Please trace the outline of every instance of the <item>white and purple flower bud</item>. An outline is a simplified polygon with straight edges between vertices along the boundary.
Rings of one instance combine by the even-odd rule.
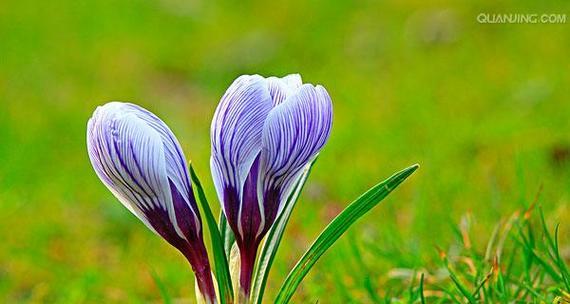
[[[211,169],[218,196],[229,224],[235,234],[241,261],[240,286],[245,295],[249,295],[251,284],[251,277],[259,244],[282,210],[283,206],[304,168],[311,163],[328,139],[332,123],[332,104],[328,92],[320,85],[303,84],[300,76],[296,74],[281,78],[244,75],[236,79],[223,96],[214,114],[211,129]]]
[[[88,123],[87,132],[87,145],[89,157],[97,175],[105,185],[118,199],[123,205],[135,215],[150,229],[180,251],[188,260],[196,275],[197,283],[202,293],[211,303],[215,302],[215,292],[207,253],[203,240],[201,219],[192,189],[185,157],[175,136],[165,123],[152,113],[134,104],[118,102],[111,102],[97,108]]]

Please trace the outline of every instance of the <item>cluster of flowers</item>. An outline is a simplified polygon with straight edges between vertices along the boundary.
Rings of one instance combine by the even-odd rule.
[[[320,85],[303,84],[300,75],[291,75],[281,78],[244,75],[234,81],[223,96],[214,114],[211,126],[211,173],[220,203],[227,222],[233,231],[239,254],[239,284],[239,294],[246,300],[250,294],[253,270],[258,249],[262,240],[283,210],[283,206],[304,170],[310,165],[328,139],[332,122],[332,103],[327,91]],[[194,193],[186,159],[177,139],[167,125],[158,117],[144,108],[130,103],[111,102],[97,108],[87,125],[87,145],[89,157],[97,175],[118,200],[150,229],[180,251],[188,260],[195,274],[200,297],[207,303],[217,303],[217,297],[209,259],[203,239],[202,221]]]

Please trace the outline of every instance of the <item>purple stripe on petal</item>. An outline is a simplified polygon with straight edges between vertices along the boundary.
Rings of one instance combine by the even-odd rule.
[[[177,234],[172,222],[170,220],[167,211],[161,208],[157,208],[153,207],[149,208],[143,207],[142,210],[146,218],[149,223],[157,233],[169,243],[180,250],[186,246],[186,242],[181,236]]]
[[[330,98],[325,89],[319,86],[303,85],[299,75],[295,74],[281,78],[271,77],[265,79],[259,76],[240,76],[228,89],[217,108],[212,122],[211,133],[212,153],[210,165],[215,186],[228,222],[236,236],[236,242],[240,250],[241,265],[240,276],[240,293],[249,294],[254,263],[259,244],[279,214],[284,202],[302,172],[318,153],[328,139],[332,121],[332,106]]]
[[[214,182],[218,195],[230,224],[236,227],[239,216],[240,202],[243,194],[242,189],[254,161],[261,151],[261,135],[265,119],[272,108],[272,100],[268,90],[266,80],[258,75],[244,75],[235,80],[223,96],[214,114],[211,129],[211,142],[212,146],[211,169]]]
[[[206,249],[203,242],[202,234],[188,234],[187,239],[183,239],[176,233],[167,213],[165,210],[159,208],[157,209],[145,209],[144,213],[149,222],[160,236],[164,238],[167,242],[180,251],[187,259],[196,275],[197,283],[201,291],[207,295],[211,299],[215,299],[215,291],[211,275],[211,270]],[[181,209],[177,209],[177,216],[182,224],[190,227],[194,224],[188,208],[180,197],[176,200],[175,204],[180,204]],[[173,192],[177,190],[171,182],[171,187],[173,187]],[[178,213],[178,210],[187,210],[184,212]],[[184,222],[181,218],[185,218],[188,222]]]
[[[172,226],[179,236],[184,236],[183,229],[195,232],[200,230],[200,219],[197,213],[198,209],[192,192],[184,157],[178,142],[170,130],[158,117],[144,109],[132,104],[113,102],[98,108],[88,123],[88,148],[90,159],[97,174],[103,182],[119,199],[128,209],[136,215],[151,229],[158,233],[146,217],[146,211],[153,210],[164,210],[173,224]],[[184,212],[188,211],[194,226],[181,228],[177,223],[176,208],[173,203],[175,193],[184,193],[177,198],[182,200],[185,204]],[[177,191],[171,191],[172,186]]]
[[[238,222],[239,212],[241,205],[240,199],[237,197],[238,193],[237,189],[233,188],[232,185],[224,188],[223,198],[222,203],[223,201],[223,207],[224,213],[227,219],[228,223],[236,235],[236,237],[239,237],[238,230]]]
[[[299,90],[273,109],[266,120],[263,132],[263,149],[261,155],[261,177],[260,184],[267,198],[264,197],[264,208],[270,210],[274,208],[281,209],[283,200],[287,197],[305,165],[311,161],[325,144],[329,136],[332,123],[332,105],[329,95],[323,87],[304,84]]]
[[[241,236],[252,238],[250,240],[246,240],[246,242],[254,242],[256,237],[257,237],[260,224],[263,220],[258,199],[258,188],[259,162],[259,155],[252,165],[251,169],[244,185],[242,201],[242,205],[240,209],[240,213],[238,225],[238,230]]]
[[[193,242],[191,241],[197,237],[195,236],[201,235],[201,223],[196,221],[190,208],[186,201],[185,196],[180,193],[170,178],[169,180],[169,184],[172,195],[172,199],[174,207],[177,223],[187,240]]]
[[[178,190],[182,193],[188,193],[191,189],[191,185],[185,157],[178,141],[172,132],[162,120],[148,110],[132,104],[125,104],[126,107],[157,132],[161,138],[163,145],[167,174]],[[193,211],[198,209],[194,202],[190,201],[194,216],[198,217]]]
[[[273,105],[275,106],[283,102],[286,98],[294,93],[302,84],[301,78],[299,74],[292,74],[286,76],[282,78],[274,77],[267,77],[267,83],[270,94],[273,101]]]
[[[190,263],[195,272],[199,288],[211,303],[215,301],[215,292],[207,253],[203,241],[199,213],[191,185],[185,158],[178,142],[171,130],[155,115],[136,105],[117,102],[112,102],[98,108],[88,122],[87,139],[88,152],[92,164],[97,174],[110,191],[134,214],[149,228],[183,253]]]

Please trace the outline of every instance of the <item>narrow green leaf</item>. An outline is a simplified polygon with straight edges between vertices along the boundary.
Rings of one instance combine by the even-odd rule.
[[[233,293],[231,279],[230,277],[228,264],[219,230],[200,182],[191,164],[189,165],[191,178],[196,189],[210,233],[215,267],[215,271],[220,297],[220,302],[221,304],[233,302]]]
[[[251,302],[254,303],[261,304],[269,272],[276,254],[285,229],[297,200],[307,179],[311,169],[316,160],[305,168],[296,184],[294,189],[285,204],[282,212],[273,225],[267,235],[257,262],[254,277],[251,294]]]
[[[441,287],[441,289],[449,298],[450,299],[445,299],[442,297],[440,301],[442,303],[447,303],[451,301],[457,304],[462,304],[462,302],[458,300],[455,296],[455,293],[448,289],[444,287]]]
[[[451,268],[448,262],[445,258],[444,263],[449,273],[451,279],[457,288],[460,292],[468,301],[468,302],[473,304],[477,302],[473,296],[471,294],[467,288],[467,287],[462,284],[460,280]]]
[[[228,223],[224,213],[222,209],[220,212],[219,221],[219,230],[221,234],[221,238],[223,242],[223,246],[227,261],[228,260],[229,260],[232,247],[235,241],[235,236]]]
[[[558,241],[558,237],[560,224],[557,224],[555,228],[554,239],[555,244],[554,249],[555,250],[556,250],[555,254],[557,258],[556,262],[561,273],[562,278],[567,291],[570,292],[570,274],[567,267],[564,259],[560,254],[559,246]]]
[[[172,304],[173,302],[171,297],[168,293],[167,288],[158,275],[155,271],[151,269],[150,273],[153,280],[157,286],[161,295],[164,304]]]
[[[289,302],[298,286],[309,271],[316,262],[349,227],[358,219],[369,211],[388,195],[420,166],[416,164],[398,172],[386,180],[373,187],[353,202],[334,219],[331,222],[321,233],[310,247],[297,263],[285,280],[277,297],[275,302],[281,304]]]
[[[523,281],[520,282],[520,283],[526,290],[527,291],[531,293],[537,298],[545,302],[546,298],[542,295],[531,286],[527,283]]]
[[[523,247],[526,253],[524,253],[532,258],[532,259],[537,261],[540,266],[544,269],[546,273],[550,275],[551,278],[558,282],[561,281],[561,277],[560,277],[555,269],[549,264],[545,258],[544,258],[533,248],[531,246],[521,233],[521,239],[515,238],[515,241],[519,242]],[[530,273],[526,281],[530,281]],[[526,272],[531,273],[529,271]]]
[[[545,238],[546,236],[547,244],[550,248],[550,250],[546,250],[551,259],[554,260],[556,259],[555,256],[557,249],[555,245],[555,243],[547,227],[542,208],[539,208],[540,212],[541,223],[543,230],[543,231]]]
[[[425,304],[426,302],[424,294],[424,273],[421,274],[419,289],[421,304]]]
[[[415,282],[417,275],[416,270],[415,268],[411,278],[410,283],[408,287],[408,303],[412,303],[415,302],[415,294],[414,290]]]
[[[540,208],[540,212],[541,222],[544,234],[548,242],[550,248],[546,250],[549,255],[559,270],[560,274],[561,280],[564,284],[566,289],[570,292],[570,275],[563,259],[560,254],[558,240],[559,224],[555,225],[554,236],[553,238],[547,227],[547,226],[542,208]]]

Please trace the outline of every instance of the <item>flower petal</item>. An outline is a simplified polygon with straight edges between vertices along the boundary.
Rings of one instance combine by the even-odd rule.
[[[283,102],[286,98],[294,93],[302,84],[302,80],[300,74],[291,74],[282,78],[274,77],[267,77],[268,88],[271,96],[273,100],[273,105],[275,106]]]
[[[260,188],[263,193],[263,205],[262,212],[279,213],[282,207],[282,203],[288,196],[294,184],[305,165],[312,161],[328,139],[332,123],[332,103],[326,90],[321,86],[315,86],[306,83],[296,92],[272,110],[267,119],[263,130],[261,159]],[[270,218],[275,216],[266,215],[261,218]]]
[[[87,143],[90,159],[97,174],[103,182],[120,201],[152,230],[166,238],[165,234],[176,234],[181,238],[187,238],[190,228],[196,233],[200,230],[200,223],[187,172],[185,168],[185,159],[178,142],[168,127],[155,115],[133,104],[111,102],[97,109],[88,123]],[[177,213],[179,219],[184,213],[196,227],[188,227],[187,222],[179,222],[184,226],[182,230],[177,220]],[[185,206],[174,207],[173,198],[184,201]],[[163,220],[161,214],[168,218]]]
[[[261,139],[264,122],[272,108],[272,100],[268,90],[266,80],[258,75],[244,75],[236,79],[228,89],[221,100],[214,115],[211,127],[211,143],[212,147],[211,166],[212,175],[219,199],[223,202],[222,206],[230,224],[236,224],[241,210],[241,200],[243,193],[243,187],[251,167],[261,148]]]

